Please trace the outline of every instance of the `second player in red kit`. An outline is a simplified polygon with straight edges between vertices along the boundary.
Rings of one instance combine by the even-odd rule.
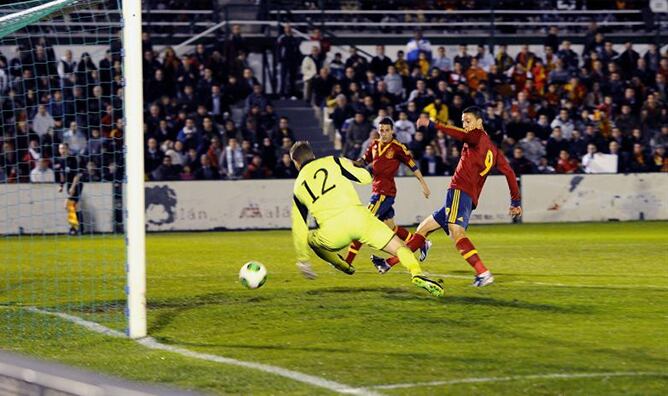
[[[393,124],[392,119],[386,118],[379,122],[379,130],[380,138],[371,143],[360,159],[354,162],[357,166],[371,165],[373,174],[372,193],[368,208],[377,218],[386,224],[403,240],[408,240],[411,236],[410,232],[404,228],[396,225],[394,221],[395,212],[393,206],[397,192],[394,178],[401,164],[405,164],[413,171],[421,186],[423,195],[428,198],[430,194],[430,190],[412,156],[404,145],[394,139]],[[362,245],[355,240],[350,246],[346,259],[347,263],[352,263]]]
[[[482,111],[476,107],[468,107],[462,114],[463,129],[439,124],[435,127],[451,137],[464,143],[460,160],[448,188],[444,205],[421,223],[412,238],[406,244],[414,251],[423,247],[428,234],[440,228],[444,229],[454,242],[462,257],[474,268],[476,275],[473,285],[479,287],[486,286],[494,281],[492,274],[484,265],[477,251],[465,232],[467,228],[472,210],[477,206],[480,195],[489,172],[495,168],[505,175],[510,191],[510,215],[516,217],[521,215],[520,193],[516,177],[505,156],[492,142],[489,136],[483,129]],[[395,264],[396,258],[385,260],[374,256],[373,261],[377,268],[385,265],[386,270]],[[417,127],[427,127],[429,122],[418,120]]]

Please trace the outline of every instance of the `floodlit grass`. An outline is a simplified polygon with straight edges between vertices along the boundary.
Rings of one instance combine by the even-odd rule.
[[[290,235],[287,231],[264,232],[152,234],[147,237],[149,333],[161,342],[196,351],[279,366],[356,387],[458,380],[469,378],[617,372],[660,372],[665,376],[589,378],[530,378],[491,382],[417,386],[375,391],[393,395],[438,394],[668,394],[668,222],[590,224],[471,226],[469,235],[496,278],[496,284],[480,290],[470,287],[473,273],[442,232],[431,236],[434,246],[423,269],[446,280],[446,297],[436,300],[410,284],[408,273],[397,267],[383,277],[377,274],[368,260],[370,250],[364,248],[356,262],[358,273],[349,277],[314,259],[319,278],[314,281],[303,280],[295,268]],[[124,278],[123,240],[110,237],[85,237],[77,240],[64,237],[25,238],[6,238],[1,244],[4,264],[0,286],[1,347],[137,380],[163,383],[220,394],[330,394],[325,390],[266,373],[149,350],[131,341],[94,334],[58,319],[24,311],[23,306],[53,308],[121,329],[125,326],[122,315]],[[264,262],[270,274],[267,284],[259,290],[244,290],[236,279],[240,266],[249,259]]]

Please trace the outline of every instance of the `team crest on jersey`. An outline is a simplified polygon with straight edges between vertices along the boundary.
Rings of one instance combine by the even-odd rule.
[[[393,158],[395,153],[393,149],[388,149],[386,156],[388,159],[392,159]]]

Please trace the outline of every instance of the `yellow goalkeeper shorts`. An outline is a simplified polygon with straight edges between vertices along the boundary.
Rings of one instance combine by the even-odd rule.
[[[348,246],[353,240],[357,240],[364,244],[381,251],[390,241],[394,237],[394,232],[385,224],[373,215],[366,207],[360,205],[349,208],[339,215],[321,224],[319,228],[311,232],[309,236],[310,243],[314,243],[329,250],[336,251]]]

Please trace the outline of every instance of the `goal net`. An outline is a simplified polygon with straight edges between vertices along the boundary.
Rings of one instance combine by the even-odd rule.
[[[7,336],[26,337],[44,335],[57,335],[61,320],[45,313],[66,313],[118,329],[126,329],[126,256],[123,194],[126,169],[122,16],[120,0],[35,0],[0,5],[0,236],[0,291],[0,322]]]

